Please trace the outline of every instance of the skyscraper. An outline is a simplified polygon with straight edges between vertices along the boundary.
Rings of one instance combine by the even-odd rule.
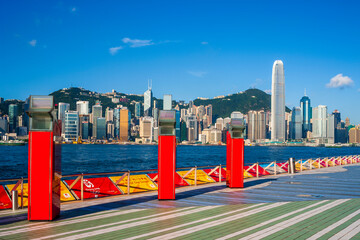
[[[331,143],[331,144],[335,143],[335,125],[336,121],[335,116],[334,114],[329,114],[331,115],[328,115],[326,124],[326,128],[327,134],[326,132],[327,143]]]
[[[170,94],[165,94],[163,100],[163,110],[171,110],[172,108],[172,95]]]
[[[1,136],[6,134],[8,131],[8,123],[6,118],[4,117],[0,117],[0,138],[1,140]]]
[[[276,60],[273,65],[272,74],[272,85],[271,108],[271,141],[278,141],[285,142],[285,85],[284,68],[282,60]]]
[[[130,121],[131,117],[130,112],[126,107],[123,107],[120,111],[120,116],[119,141],[123,142],[127,142],[129,139],[129,131]]]
[[[251,141],[253,141],[266,138],[266,133],[265,116],[266,116],[264,111],[249,111],[248,114],[248,139]],[[233,115],[234,111],[232,114]],[[238,118],[241,119],[243,118]]]
[[[301,107],[294,107],[292,111],[290,126],[290,139],[294,139],[293,140],[297,139],[301,139],[303,135],[302,126],[303,121],[302,120],[302,111]]]
[[[319,107],[314,107],[312,110],[312,119],[313,123],[312,134],[313,138],[326,138],[327,134],[327,106],[321,105],[317,106]]]
[[[18,118],[17,120],[18,114],[18,105],[16,104],[10,104],[8,109],[9,115],[9,131],[10,133],[14,133],[16,130],[17,125],[18,127]]]
[[[107,107],[105,111],[105,116],[106,122],[113,122],[114,118],[114,110],[108,107]]]
[[[61,122],[62,128],[62,134],[66,133],[65,132],[65,111],[69,111],[70,109],[70,104],[68,103],[59,102],[58,107],[58,120],[62,121]]]
[[[308,130],[309,131],[311,131],[311,125],[310,120],[312,117],[312,111],[310,98],[307,96],[306,95],[306,90],[305,93],[303,97],[301,98],[300,102],[300,106],[302,118],[302,137],[305,138],[306,138]]]
[[[92,118],[93,128],[93,132],[92,136],[96,138],[97,139],[99,139],[96,134],[97,134],[97,127],[98,127],[97,123],[97,119],[102,117],[102,106],[99,104],[97,104],[92,106]],[[103,131],[98,131],[100,132],[102,132]],[[105,130],[105,127],[104,128]]]
[[[135,117],[138,118],[140,117],[141,113],[141,105],[138,101],[135,105]]]
[[[64,137],[66,141],[77,141],[78,137],[79,129],[79,115],[77,111],[73,111],[67,110],[69,111],[65,111],[65,120],[64,125],[65,127],[64,132],[65,136]]]
[[[102,117],[98,117],[100,118],[97,118],[95,122],[96,122],[96,139],[105,140],[106,138],[106,119]]]
[[[87,101],[77,101],[76,104],[76,110],[78,111],[79,115],[88,115],[89,113],[89,102]]]
[[[145,91],[144,96],[144,116],[152,116],[152,100],[153,96],[151,87],[150,84],[147,91]]]
[[[341,121],[341,115],[339,111],[338,110],[334,110],[332,114],[334,115],[334,123],[335,129]]]
[[[207,122],[208,126],[211,125],[212,125],[212,105],[210,104],[206,106],[205,109],[207,117]]]

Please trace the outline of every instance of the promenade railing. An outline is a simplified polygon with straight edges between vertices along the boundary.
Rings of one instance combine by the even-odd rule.
[[[78,200],[82,201],[85,199],[84,194],[91,192],[95,197],[98,192],[100,196],[121,195],[128,195],[140,192],[144,192],[153,190],[157,190],[157,169],[151,169],[147,170],[133,170],[113,172],[91,173],[85,173],[64,175],[60,176],[63,184],[68,192],[72,195],[71,200]],[[214,165],[187,167],[176,168],[178,179],[176,187],[195,186],[208,183],[221,182],[226,180],[226,171],[223,165]],[[341,156],[310,159],[301,159],[295,161],[295,167],[297,172],[329,167],[360,163],[360,155],[352,155],[348,156]],[[274,161],[272,162],[258,162],[244,167],[244,178],[256,178],[268,176],[273,176],[288,173],[288,161]],[[28,189],[27,178],[20,178],[16,179],[10,179],[0,180],[0,186],[11,201],[11,192],[18,189],[19,195],[19,204],[20,208],[24,208],[27,204],[27,191]],[[119,194],[110,194],[102,193],[99,186],[87,186],[90,180],[97,178],[103,179],[117,189]],[[141,181],[147,181],[150,185],[154,186],[153,189],[141,187],[141,182],[134,182],[139,175],[143,176]],[[2,199],[6,197],[0,188],[0,210]],[[12,208],[8,206],[2,208]],[[79,185],[80,189],[75,188]]]

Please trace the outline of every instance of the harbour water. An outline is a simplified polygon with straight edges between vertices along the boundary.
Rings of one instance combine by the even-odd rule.
[[[93,173],[122,171],[129,170],[136,170],[157,169],[157,145],[62,145],[62,174]],[[326,147],[245,147],[245,164],[249,164],[259,162],[285,161],[290,157],[297,159],[304,159],[322,157],[353,155],[360,154],[360,147],[324,148]],[[182,145],[177,147],[177,167],[186,167],[226,164],[226,146],[186,146]],[[0,146],[0,179],[5,179],[27,177],[27,163],[28,145],[23,146]]]

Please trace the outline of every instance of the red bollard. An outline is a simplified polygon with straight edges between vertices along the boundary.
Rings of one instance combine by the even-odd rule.
[[[238,119],[232,119],[230,125],[230,129],[227,135],[227,159],[226,180],[227,186],[231,188],[244,188],[244,141],[243,136],[244,128],[242,120]]]
[[[54,105],[52,96],[30,96],[30,104],[27,113],[30,117],[29,145],[28,166],[28,183],[29,187],[28,216],[28,220],[52,220],[58,216],[60,212],[60,192],[61,170],[61,144],[55,144],[55,136],[60,136],[61,130],[60,124],[57,124],[53,115]]]
[[[176,122],[175,117],[175,111],[161,110],[159,114],[159,126],[158,149],[158,200],[175,200],[175,185],[176,163],[176,148],[175,125]]]

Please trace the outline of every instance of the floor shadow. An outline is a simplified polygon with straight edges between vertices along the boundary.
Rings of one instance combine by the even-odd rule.
[[[257,185],[269,182],[276,181],[279,179],[275,178],[267,178],[265,179],[261,179],[250,181],[244,183],[244,188],[252,187]]]
[[[11,216],[0,217],[0,225],[6,225],[22,221],[27,220],[27,213],[23,213],[25,214],[9,215]]]

